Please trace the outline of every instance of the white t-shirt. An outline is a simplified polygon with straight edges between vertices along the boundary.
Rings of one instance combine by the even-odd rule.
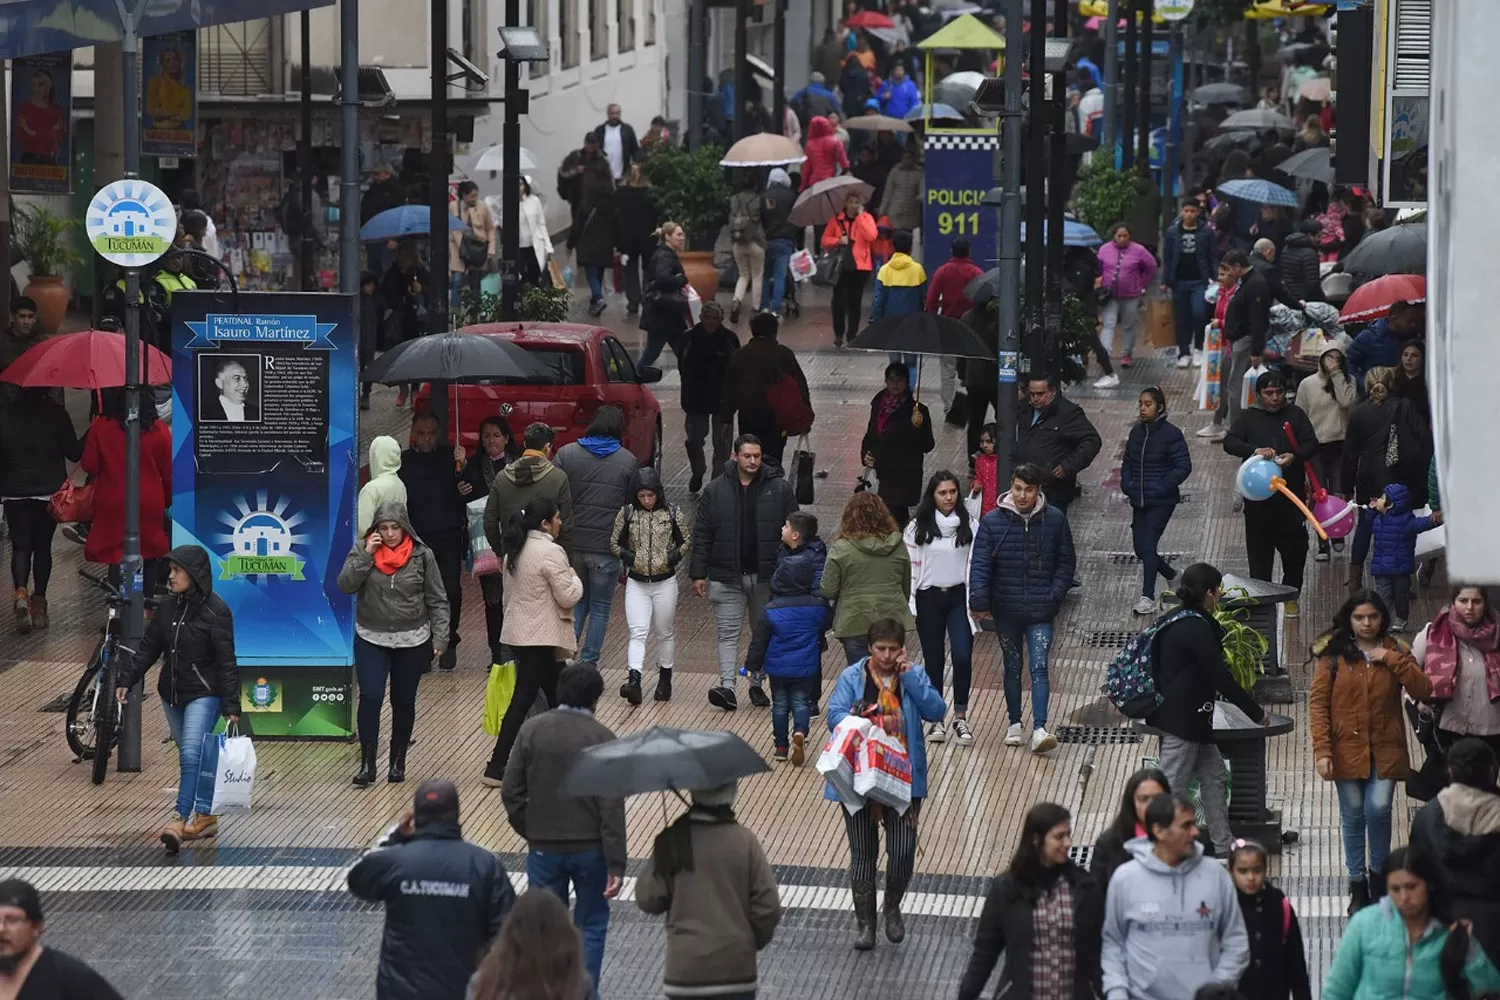
[[[603,131],[603,148],[614,178],[618,180],[623,177],[625,167],[623,151],[622,130],[621,126],[616,124],[605,124]]]

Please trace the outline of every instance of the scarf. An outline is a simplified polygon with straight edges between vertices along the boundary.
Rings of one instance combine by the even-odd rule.
[[[907,399],[907,394],[893,395],[888,392],[881,394],[876,420],[877,434],[884,434],[891,418]]]
[[[694,871],[691,829],[693,823],[724,824],[736,822],[733,807],[709,807],[695,804],[657,836],[653,844],[653,862],[657,876],[668,879],[679,873]]]
[[[1428,631],[1424,668],[1432,682],[1434,699],[1450,699],[1454,696],[1459,664],[1458,642],[1468,643],[1482,653],[1485,665],[1487,693],[1492,702],[1500,699],[1500,617],[1492,610],[1476,625],[1468,625],[1453,614],[1451,608],[1444,608],[1434,619]]]
[[[378,546],[373,555],[373,561],[376,569],[389,576],[394,576],[396,572],[407,564],[414,550],[414,544],[411,535],[406,535],[401,543],[394,548],[386,545]]]

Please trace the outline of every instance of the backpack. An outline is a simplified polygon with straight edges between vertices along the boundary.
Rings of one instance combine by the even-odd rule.
[[[729,220],[729,234],[732,241],[736,243],[743,243],[748,241],[749,234],[754,221],[745,209],[743,200],[737,199],[737,203],[731,213]]]
[[[1154,656],[1155,642],[1160,632],[1170,625],[1199,612],[1191,610],[1181,609],[1160,619],[1129,640],[1106,670],[1105,684],[1102,689],[1111,703],[1124,715],[1133,719],[1144,719],[1163,704],[1164,699],[1157,686]]]

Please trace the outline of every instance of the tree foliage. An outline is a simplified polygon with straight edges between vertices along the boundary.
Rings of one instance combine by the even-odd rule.
[[[1091,162],[1080,171],[1074,190],[1074,211],[1077,217],[1103,237],[1108,238],[1107,229],[1128,216],[1135,204],[1137,195],[1130,175],[1118,169],[1103,156],[1096,155]]]

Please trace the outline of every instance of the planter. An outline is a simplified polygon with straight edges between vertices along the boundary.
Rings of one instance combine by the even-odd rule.
[[[25,294],[37,303],[37,333],[39,337],[47,337],[57,333],[66,315],[70,297],[68,290],[61,277],[41,275],[33,275],[28,283]]]
[[[692,287],[697,291],[701,299],[706,302],[714,298],[719,288],[719,274],[714,262],[714,253],[710,250],[687,250],[679,253],[679,259]]]

